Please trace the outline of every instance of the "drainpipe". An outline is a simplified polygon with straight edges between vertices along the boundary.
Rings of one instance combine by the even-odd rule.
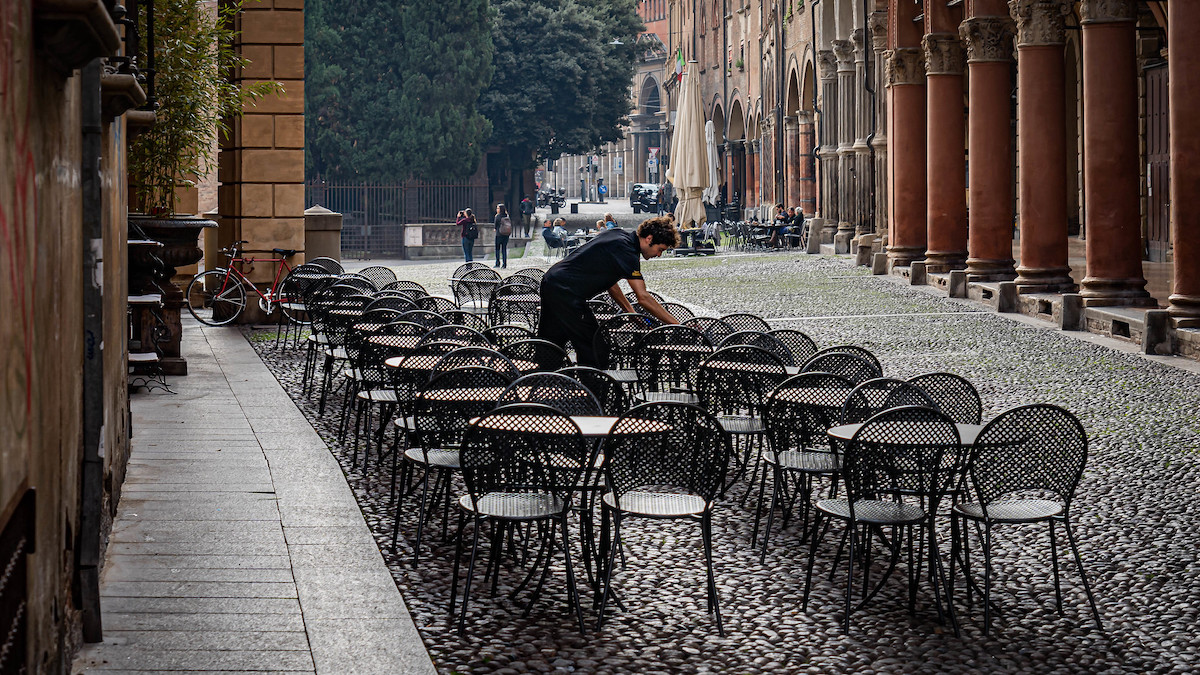
[[[776,29],[776,67],[777,91],[775,111],[775,161],[777,169],[775,173],[775,198],[772,203],[780,203],[785,201],[782,197],[786,189],[786,161],[784,153],[783,121],[786,92],[785,87],[785,79],[786,67],[784,43],[784,21],[783,2],[777,2]]]
[[[864,87],[869,96],[869,133],[866,139],[868,150],[868,171],[869,175],[868,190],[868,202],[866,206],[867,214],[873,230],[876,222],[876,201],[877,197],[876,184],[877,175],[876,164],[876,155],[873,143],[877,129],[876,111],[877,107],[877,94],[872,73],[872,66],[874,59],[873,37],[869,34],[867,15],[869,0],[862,0],[862,27],[865,44],[864,49],[870,44],[872,52],[869,58],[864,58]]]
[[[820,75],[816,67],[815,61],[818,50],[818,45],[816,37],[816,9],[821,0],[814,0],[810,13],[811,45],[814,61],[814,78],[812,96],[812,106],[814,114],[814,126],[815,140],[814,144],[813,173],[816,181],[815,189],[816,193],[815,198],[817,209],[814,213],[823,209],[823,196],[820,189],[824,177],[817,179],[817,172],[819,168],[819,160],[817,156],[817,148],[821,147],[823,136],[822,132],[823,122],[823,115],[818,103],[818,92],[821,88],[820,81]]]
[[[103,62],[97,57],[81,70],[82,156],[81,168],[83,267],[82,299],[83,303],[83,384],[82,389],[83,403],[82,456],[78,545],[76,550],[78,594],[82,615],[83,639],[87,642],[102,641],[99,581],[104,459],[102,441],[104,410],[102,253],[103,237],[101,74]]]

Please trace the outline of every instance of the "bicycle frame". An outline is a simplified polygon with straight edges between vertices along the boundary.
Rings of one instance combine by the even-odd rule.
[[[253,290],[264,302],[272,303],[277,296],[276,292],[281,282],[292,270],[285,258],[265,258],[243,257],[233,255],[225,268],[228,274],[235,275],[241,283]],[[253,264],[257,262],[279,263],[275,266],[275,273],[273,281],[266,294],[260,291],[257,286],[245,275],[237,265]]]

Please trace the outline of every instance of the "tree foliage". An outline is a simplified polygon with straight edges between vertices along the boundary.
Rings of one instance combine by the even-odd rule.
[[[635,63],[634,41],[644,27],[636,11],[636,0],[499,0],[493,38],[495,45],[495,77],[480,99],[480,109],[494,126],[493,143],[502,146],[513,169],[529,168],[539,158],[555,158],[565,153],[583,152],[623,137],[621,127],[631,109],[629,90]]]
[[[306,167],[308,175],[335,180],[396,181],[412,177],[440,180],[463,178],[475,171],[491,128],[476,107],[480,91],[490,82],[492,64],[491,17],[486,0],[444,0],[437,2],[410,0],[310,0],[306,5]]]

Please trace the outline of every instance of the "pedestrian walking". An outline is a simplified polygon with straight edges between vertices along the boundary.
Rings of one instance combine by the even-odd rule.
[[[520,203],[522,222],[523,234],[525,238],[529,238],[531,233],[531,224],[535,210],[535,206],[529,195],[525,195],[524,199]]]
[[[665,215],[667,202],[666,187],[666,182],[658,186],[656,193],[656,200],[657,214],[660,216]]]
[[[495,235],[495,268],[507,268],[507,248],[510,237],[512,233],[512,223],[505,205],[501,203],[496,206],[496,214],[494,219]]]
[[[455,223],[460,226],[464,256],[466,262],[473,262],[473,249],[475,241],[479,235],[477,221],[472,210],[468,208],[459,212]]]
[[[648,293],[640,268],[641,259],[657,258],[666,250],[678,247],[679,235],[673,223],[665,217],[655,217],[642,222],[635,232],[618,229],[605,231],[547,270],[540,287],[541,307],[538,336],[565,348],[568,341],[574,345],[579,365],[601,367],[592,344],[598,324],[586,301],[603,290],[628,314],[635,310],[620,288],[619,281],[625,279],[641,307],[664,323],[677,324],[677,320]]]

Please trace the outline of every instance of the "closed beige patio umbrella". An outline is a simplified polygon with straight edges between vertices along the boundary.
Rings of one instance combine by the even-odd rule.
[[[678,191],[680,201],[675,211],[676,218],[681,227],[695,227],[705,222],[706,214],[702,199],[702,193],[709,185],[710,180],[704,127],[706,122],[701,100],[698,66],[695,61],[689,61],[687,71],[683,81],[671,147],[671,166],[665,174]]]

